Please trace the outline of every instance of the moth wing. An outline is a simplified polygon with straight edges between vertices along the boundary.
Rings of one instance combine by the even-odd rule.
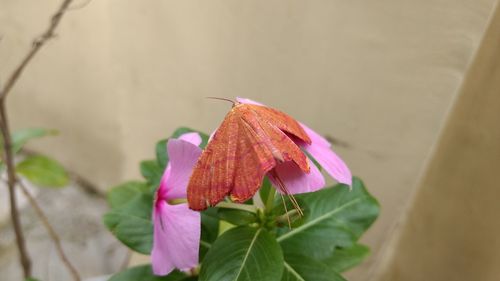
[[[194,210],[203,210],[220,202],[230,191],[233,185],[236,162],[236,152],[238,144],[239,125],[237,112],[232,110],[226,116],[224,120],[214,134],[207,146],[202,153],[195,166],[191,175],[187,190],[189,207]]]
[[[261,185],[265,174],[276,166],[276,160],[269,145],[269,140],[267,136],[260,134],[258,130],[254,130],[256,125],[257,127],[259,122],[254,115],[250,120],[244,118],[240,118],[240,130],[238,146],[236,155],[237,163],[234,176],[234,185],[231,191],[231,199],[236,202],[243,202],[251,198]]]
[[[253,110],[258,114],[260,118],[279,129],[296,137],[306,143],[311,145],[311,140],[305,131],[299,123],[293,118],[285,113],[275,109],[268,107],[259,105],[249,104],[245,104]]]
[[[231,191],[231,196],[234,202],[243,202],[252,197],[260,186],[264,176],[280,162],[285,162],[292,161],[302,170],[307,173],[310,171],[309,163],[305,155],[297,145],[284,133],[278,128],[259,115],[251,109],[242,108],[241,110],[239,142],[236,156],[238,161],[236,166],[234,186]]]
[[[306,156],[299,146],[292,141],[292,139],[273,124],[267,120],[261,120],[261,125],[263,129],[268,137],[271,143],[273,148],[277,150],[281,154],[284,161],[293,161],[300,169],[306,173],[309,173],[310,171],[309,163]]]

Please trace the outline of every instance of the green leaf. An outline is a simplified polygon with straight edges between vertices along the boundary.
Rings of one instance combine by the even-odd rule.
[[[273,281],[281,279],[283,268],[283,258],[281,250],[275,239],[264,229],[258,229],[247,227],[238,227],[228,231],[218,238],[212,246],[206,256],[201,268],[199,280],[204,281]]]
[[[199,253],[200,257],[199,259],[201,263],[202,262],[206,254],[211,247],[213,243],[217,238],[219,233],[219,219],[217,216],[217,208],[209,208],[201,213],[201,236],[200,249]]]
[[[150,220],[128,214],[117,212],[119,211],[111,211],[104,215],[103,220],[104,223],[108,228],[116,237],[119,240],[124,244],[133,250],[143,254],[149,255],[151,251],[153,238],[153,224]]]
[[[230,223],[226,221],[222,220],[220,220],[219,223],[219,235],[221,235],[233,228],[237,227],[237,226]]]
[[[107,195],[107,198],[111,208],[117,208],[125,206],[135,200],[143,196],[148,193],[149,189],[148,185],[146,183],[138,181],[129,181],[114,187],[110,189]]]
[[[334,251],[336,247],[349,247],[354,245],[361,235],[374,221],[378,215],[379,211],[379,206],[377,202],[366,190],[362,182],[358,178],[354,178],[352,192],[346,185],[338,185],[332,188],[326,188],[316,192],[298,195],[295,198],[302,200],[306,203],[306,211],[303,220],[300,225],[290,230],[282,227],[279,238],[278,239],[286,255],[291,254],[302,254],[320,260],[330,257]]]
[[[163,174],[163,170],[160,166],[156,160],[145,160],[140,163],[140,170],[143,177],[152,185],[157,186],[160,184],[161,178]]]
[[[322,261],[322,262],[326,264],[333,269],[338,272],[343,272],[353,267],[358,265],[369,255],[370,251],[369,247],[361,244],[355,244],[354,246],[346,248],[339,248],[335,250],[332,256]]]
[[[209,137],[208,135],[204,133],[190,128],[184,127],[179,127],[181,128],[176,129],[172,135],[171,138],[177,138],[183,134],[193,132],[195,132],[199,134],[202,140],[202,142],[199,147],[203,149],[204,148],[205,148],[208,142]]]
[[[36,138],[38,138],[51,135],[58,135],[58,130],[39,128],[27,128],[29,129],[24,129],[17,131],[12,134],[12,146],[13,152],[14,154],[20,151],[25,144],[30,140]]]
[[[56,161],[52,159],[45,156],[38,155],[34,156],[30,156],[25,159],[16,165],[16,172],[22,175],[35,184],[44,187],[63,187],[67,185],[69,181],[68,175],[62,165]]]
[[[322,263],[312,259],[306,256],[300,255],[289,255],[285,257],[284,269],[281,281],[345,281],[345,279],[339,274],[330,268],[326,265]]]
[[[103,221],[108,228],[116,237],[119,240],[133,250],[145,254],[149,254],[151,250],[153,235],[153,225],[151,221],[151,216],[153,205],[153,196],[149,189],[148,185],[144,183],[131,181],[113,188],[108,194],[108,200],[112,208],[112,210],[103,216]]]
[[[163,170],[165,169],[168,163],[169,159],[167,149],[167,145],[168,139],[164,139],[157,142],[155,152],[156,150],[156,159],[160,168]]]
[[[151,265],[147,264],[149,265],[144,265],[133,267],[119,273],[113,275],[108,281],[179,281],[188,279],[188,276],[182,272],[176,271],[171,272],[168,276],[155,276],[152,271]]]
[[[266,205],[267,202],[271,193],[271,192],[275,192],[275,191],[272,187],[271,183],[267,176],[265,176],[261,187],[259,190],[259,195],[261,199],[263,204]]]
[[[251,224],[257,221],[257,217],[255,213],[248,212],[248,211],[233,209],[222,208],[218,208],[217,214],[219,218],[228,222],[234,225],[238,225],[238,226]]]
[[[26,281],[39,281],[41,280],[31,277],[29,277],[24,280]]]

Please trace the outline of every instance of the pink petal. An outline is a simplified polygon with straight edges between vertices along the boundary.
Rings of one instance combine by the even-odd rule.
[[[264,106],[265,105],[258,102],[254,101],[253,100],[239,97],[237,97],[236,100],[241,103],[245,104],[249,104],[258,105]]]
[[[170,160],[162,176],[162,178],[160,182],[160,185],[157,191],[157,198],[162,199],[166,199],[167,193],[167,181],[170,177],[171,169],[171,162]],[[195,132],[190,132],[192,133],[186,133],[179,136],[178,140],[182,140],[190,143],[196,146],[200,145],[202,141],[201,137],[199,134]],[[167,151],[168,149],[168,143],[167,145]]]
[[[308,152],[309,152],[314,159],[323,167],[327,173],[340,183],[346,184],[352,187],[352,177],[351,173],[349,169],[342,159],[333,152],[331,148],[316,144],[314,142],[310,145],[304,144],[302,147]]]
[[[189,132],[191,133],[186,133],[181,135],[181,136],[177,139],[186,141],[195,145],[195,146],[199,146],[201,144],[202,140],[201,136],[196,132]]]
[[[169,205],[165,201],[157,202],[154,213],[154,229],[153,246],[151,255],[153,271],[155,275],[166,275],[176,268],[186,271],[198,265],[198,255],[201,230],[200,225],[201,219],[200,213],[189,209],[187,204]]]
[[[163,194],[161,189],[166,189],[166,196],[161,198],[170,200],[171,199],[186,198],[187,186],[195,164],[197,161],[201,153],[201,149],[197,146],[189,142],[178,139],[170,139],[167,144],[167,149],[169,157],[169,163],[166,169],[159,189],[160,194]]]
[[[170,178],[171,170],[171,166],[169,162],[163,174],[161,179],[160,184],[156,192],[157,192],[156,198],[159,200],[166,200],[167,198],[167,190],[168,192],[167,185],[167,179]]]
[[[309,136],[312,142],[311,145],[306,144],[302,143],[301,146],[312,155],[317,162],[324,168],[327,173],[340,183],[346,184],[350,186],[352,185],[352,177],[351,173],[349,169],[343,160],[331,150],[331,144],[323,137],[308,127],[304,124],[300,123],[302,127]]]
[[[327,140],[319,134],[314,131],[304,124],[299,122],[299,123],[306,133],[310,138],[313,145],[318,145],[326,147],[331,147],[331,145],[328,140]]]
[[[292,161],[279,164],[274,169],[274,170],[285,186],[290,194],[296,194],[315,191],[324,187],[325,183],[324,177],[315,165],[308,159],[310,167],[310,173],[305,173]],[[273,175],[269,174],[269,178],[278,191],[281,192],[277,179]]]

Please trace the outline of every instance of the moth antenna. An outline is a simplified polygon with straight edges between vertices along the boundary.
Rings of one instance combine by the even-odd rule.
[[[304,214],[298,202],[292,194],[291,194],[286,190],[287,193],[286,194],[292,203],[292,204],[297,211],[300,216],[303,216]]]
[[[275,170],[271,171],[272,175],[274,176],[278,183],[279,189],[286,195],[287,195],[291,202],[293,206],[297,211],[300,216],[303,216],[304,214],[299,204],[295,198],[288,190],[283,182],[275,171],[273,171]]]
[[[213,97],[205,97],[208,99],[221,100],[230,102],[233,104],[233,108],[237,103],[237,102],[227,98]]]
[[[304,215],[302,209],[301,209],[299,204],[295,197],[288,191],[285,185],[283,185],[287,196],[288,196],[290,200],[294,206],[295,210],[296,209],[300,216],[302,216]]]
[[[291,226],[291,222],[288,212],[286,205],[286,202],[285,202],[283,194],[280,193],[280,198],[281,196],[282,201],[285,211],[285,215],[287,219],[289,228],[289,229],[293,228]]]

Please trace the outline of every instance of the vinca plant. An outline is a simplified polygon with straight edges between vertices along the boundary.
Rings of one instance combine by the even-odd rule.
[[[369,253],[369,248],[357,242],[378,216],[379,206],[375,198],[368,193],[361,179],[352,176],[346,165],[332,150],[328,141],[312,130],[279,111],[245,99],[238,99],[220,126],[211,136],[188,128],[179,128],[169,138],[161,140],[156,144],[156,159],[140,162],[140,171],[145,180],[129,181],[112,188],[107,196],[111,209],[103,218],[105,224],[118,240],[135,252],[151,256],[151,264],[133,267],[112,276],[109,281],[179,281],[183,280],[226,281],[344,280],[343,272],[359,264]],[[337,180],[338,184],[326,187],[322,171]]]

